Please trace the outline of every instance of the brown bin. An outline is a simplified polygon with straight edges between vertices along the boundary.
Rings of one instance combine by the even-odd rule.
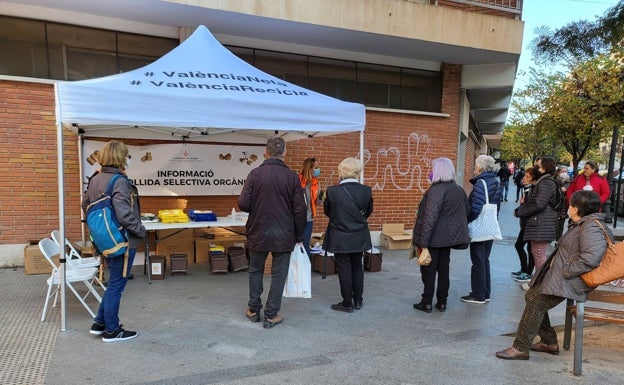
[[[323,260],[324,256],[321,254],[312,254],[313,262],[313,270],[318,272],[322,274],[323,272]],[[327,259],[326,275],[331,275],[335,274],[336,270],[335,262],[332,256],[328,256]]]
[[[171,275],[178,273],[182,273],[187,274],[187,254],[180,253],[178,254],[170,254],[170,265]]]
[[[220,252],[214,252],[210,251],[210,268],[212,273],[227,273],[229,264],[227,254]]]
[[[149,255],[149,261],[150,275],[152,280],[160,280],[165,279],[166,267],[166,256],[162,255]]]
[[[228,248],[228,255],[231,271],[235,272],[247,269],[249,268],[249,262],[246,255],[244,247],[240,246],[232,246]]]
[[[381,270],[382,258],[382,252],[376,253],[364,252],[364,270],[371,272],[377,272]]]

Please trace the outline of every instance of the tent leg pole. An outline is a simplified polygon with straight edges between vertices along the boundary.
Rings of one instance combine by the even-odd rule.
[[[360,160],[362,163],[362,169],[360,175],[360,183],[364,185],[364,160],[365,162],[364,155],[364,131],[360,131],[360,151],[359,149]]]
[[[77,143],[78,151],[79,180],[79,191],[80,203],[81,211],[80,209],[81,225],[81,236],[82,246],[84,247],[86,246],[85,223],[84,213],[82,209],[83,197],[83,182],[84,178],[83,157],[83,147],[84,139],[82,134],[79,134]]]
[[[61,244],[60,267],[60,278],[61,300],[61,331],[66,331],[66,259],[65,246],[62,240],[66,239],[65,227],[64,192],[64,174],[63,159],[64,157],[62,123],[57,123],[57,151],[58,157],[57,161],[58,165],[58,186],[59,196],[58,200],[59,210],[59,228]]]

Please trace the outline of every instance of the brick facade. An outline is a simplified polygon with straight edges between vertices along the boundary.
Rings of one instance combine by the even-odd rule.
[[[3,138],[0,154],[1,163],[0,174],[0,244],[24,244],[30,240],[49,236],[50,232],[58,227],[57,152],[53,86],[48,84],[7,81],[0,81],[0,128]],[[368,111],[365,138],[365,183],[373,187],[375,209],[370,221],[371,231],[380,230],[383,223],[391,222],[402,223],[411,230],[417,205],[428,185],[426,179],[430,160],[442,156],[457,162],[461,66],[443,65],[443,80],[442,112],[450,116],[434,116],[396,112]],[[321,182],[324,187],[337,182],[336,169],[339,162],[347,156],[357,157],[359,150],[359,133],[349,133],[288,143],[287,163],[297,172],[304,158],[314,156],[319,159],[322,171]],[[64,135],[64,154],[66,231],[69,238],[76,239],[80,237],[80,192],[77,147],[77,136],[67,130]],[[153,212],[166,208],[210,208],[220,216],[226,216],[236,204],[237,196],[190,196],[186,197],[142,197],[141,202],[143,212]],[[472,175],[472,162],[477,151],[469,139],[464,163],[467,175]],[[321,209],[313,231],[323,231],[327,223]],[[139,140],[127,144],[140,144]]]

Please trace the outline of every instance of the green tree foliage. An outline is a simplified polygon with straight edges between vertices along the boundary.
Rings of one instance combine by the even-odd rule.
[[[614,127],[624,124],[624,62],[613,55],[600,55],[570,68],[570,72],[566,74],[560,72],[549,74],[532,70],[530,84],[514,96],[514,114],[511,119],[511,126],[522,126],[521,136],[532,142],[535,151],[540,155],[557,155],[559,146],[563,147],[571,156],[574,168],[588,155],[588,151],[598,148],[599,143],[608,139]],[[509,139],[520,136],[512,129]],[[505,141],[504,134],[501,147]],[[511,148],[504,144],[506,150]]]
[[[551,63],[566,62],[571,63],[593,58],[601,54],[608,54],[615,47],[621,46],[624,39],[624,0],[620,0],[618,4],[611,8],[602,16],[593,21],[582,20],[570,23],[555,31],[541,26],[537,31],[537,36],[531,43],[533,54],[536,62],[541,63],[547,62]]]
[[[610,139],[614,127],[624,127],[624,0],[620,0],[617,4],[594,21],[579,21],[571,23],[555,31],[543,27],[538,30],[538,36],[532,43],[534,59],[538,63],[564,64],[567,68],[567,73],[535,76],[527,89],[519,93],[520,97],[531,98],[528,104],[532,110],[532,123],[539,130],[547,131],[555,143],[562,145],[570,153],[575,169],[581,160],[591,155],[595,156],[600,141]]]

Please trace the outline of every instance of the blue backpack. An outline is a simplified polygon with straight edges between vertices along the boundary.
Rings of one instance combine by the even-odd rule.
[[[89,229],[91,240],[96,249],[105,257],[119,257],[124,255],[128,248],[128,242],[125,229],[118,223],[112,203],[112,194],[114,185],[118,178],[125,177],[121,174],[116,174],[111,179],[108,184],[106,192],[101,194],[99,199],[87,206],[86,213],[86,222]]]

